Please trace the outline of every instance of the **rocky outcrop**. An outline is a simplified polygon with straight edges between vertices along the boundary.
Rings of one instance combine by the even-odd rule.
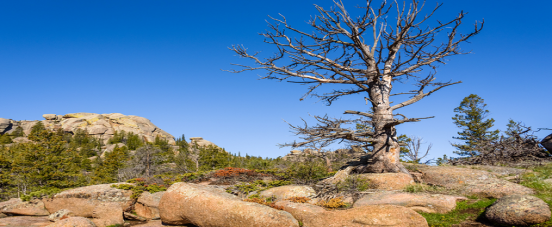
[[[486,218],[492,221],[503,225],[514,226],[523,226],[537,224],[545,222],[551,218],[551,212],[547,203],[537,197],[526,195],[514,195],[510,196],[506,196],[497,200],[494,204],[487,208],[485,215]]]
[[[158,219],[160,218],[159,213],[159,203],[162,197],[165,192],[157,192],[152,194],[148,192],[143,192],[137,201],[134,207],[137,215],[148,219]]]
[[[62,129],[64,131],[74,133],[78,130],[85,130],[90,134],[105,141],[104,144],[113,136],[114,132],[119,131],[131,132],[138,135],[147,142],[153,142],[157,136],[168,141],[170,145],[175,145],[175,140],[173,136],[154,125],[151,121],[145,118],[131,115],[125,115],[118,113],[105,114],[85,113],[73,113],[69,114],[63,115],[46,114],[42,116],[46,119],[41,121],[47,129],[54,130]],[[18,127],[22,127],[25,134],[29,134],[32,127],[39,121],[17,121],[0,118],[0,134],[13,132]]]
[[[46,227],[96,227],[96,226],[93,222],[86,218],[80,217],[69,217],[71,218],[64,219],[49,225]]]
[[[98,218],[98,215],[93,214],[97,211],[96,208],[103,204],[118,204],[121,210],[126,209],[133,204],[131,197],[132,191],[117,189],[110,186],[114,184],[102,184],[100,185],[96,185],[71,189],[57,194],[50,198],[43,199],[46,208],[51,214],[62,209],[67,209],[72,211],[77,216],[86,217],[90,218],[94,217]],[[122,210],[121,212],[121,219],[122,217]]]
[[[367,174],[361,174],[354,176],[367,181],[369,185],[369,188],[373,189],[390,190],[401,190],[405,189],[409,185],[415,183],[413,179],[410,175],[403,173],[369,173]]]
[[[159,206],[160,216],[163,223],[177,225],[182,225],[191,224],[199,226],[214,226],[239,227],[244,226],[257,227],[284,227],[299,226],[297,220],[289,213],[268,207],[260,204],[242,201],[237,197],[219,189],[204,185],[200,185],[184,183],[175,183],[165,193],[161,199]]]
[[[286,185],[288,186],[282,186],[268,189],[261,192],[260,195],[262,197],[274,197],[278,200],[289,199],[287,198],[296,197],[313,197],[317,194],[316,193],[314,189],[308,186],[290,185]]]
[[[381,191],[379,192],[371,193],[359,199],[355,202],[353,207],[361,207],[371,205],[394,205],[407,207],[416,211],[428,213],[439,213],[443,214],[451,211],[456,208],[456,202],[468,199],[464,197],[447,195],[435,194],[418,194],[401,192],[385,191]]]
[[[541,141],[541,145],[545,148],[550,152],[552,152],[552,134],[551,134],[547,136]]]
[[[190,140],[190,146],[192,146],[196,145],[200,147],[207,147],[209,146],[218,147],[217,145],[209,141],[204,139],[201,137],[191,137]]]
[[[422,173],[422,179],[424,183],[440,186],[461,191],[464,195],[474,195],[491,198],[500,198],[508,195],[521,194],[532,194],[535,192],[531,189],[505,180],[499,179],[493,174],[487,171],[467,168],[450,167],[417,165],[415,170]]]
[[[412,210],[401,206],[387,205],[371,205],[343,210],[328,211],[321,207],[309,204],[299,203],[293,203],[289,201],[280,201],[275,204],[284,208],[282,209],[292,214],[295,218],[303,223],[303,226],[321,226],[344,227],[362,227],[375,226],[398,227],[420,227],[429,226],[424,217]]]
[[[11,123],[9,119],[1,118],[0,119],[0,134],[7,130],[11,125]]]
[[[40,200],[35,200],[23,202],[21,199],[15,199],[13,200],[9,200],[11,201],[9,205],[3,207],[0,211],[1,212],[8,215],[34,216],[47,216],[51,214],[45,209],[44,203]]]

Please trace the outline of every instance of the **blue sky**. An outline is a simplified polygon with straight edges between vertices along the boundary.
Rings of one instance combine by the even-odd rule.
[[[0,117],[18,120],[42,119],[42,114],[50,113],[61,114],[80,112],[105,113],[120,113],[145,117],[174,136],[203,137],[234,153],[268,157],[284,156],[290,148],[278,148],[276,144],[296,140],[284,120],[294,124],[312,114],[341,117],[344,110],[367,110],[362,96],[357,96],[341,99],[329,107],[313,98],[299,101],[307,87],[301,85],[258,79],[264,71],[232,74],[220,69],[232,69],[231,63],[246,63],[226,48],[234,44],[243,44],[251,50],[269,54],[274,48],[264,43],[258,33],[265,31],[268,15],[284,14],[291,24],[306,29],[305,22],[316,13],[313,3],[327,8],[334,4],[330,1],[248,1],[59,1],[0,1],[0,83],[3,101],[0,105]],[[451,19],[462,10],[469,12],[464,21],[464,31],[472,30],[475,20],[485,19],[485,29],[462,48],[474,54],[451,57],[449,63],[438,68],[437,78],[442,81],[461,80],[462,84],[448,87],[413,105],[404,108],[399,112],[411,117],[435,116],[435,118],[416,123],[404,124],[398,127],[399,134],[416,135],[433,144],[431,157],[450,155],[454,149],[450,144],[459,129],[452,123],[453,110],[465,96],[474,93],[484,98],[498,129],[504,130],[510,118],[536,128],[552,128],[550,97],[551,73],[549,69],[552,50],[552,18],[548,16],[552,2],[540,0],[525,4],[516,1],[455,1],[447,0],[434,18],[441,20]],[[349,9],[363,2],[359,0],[344,0]],[[536,134],[542,138],[552,131],[542,131]],[[428,1],[430,7],[437,2]]]

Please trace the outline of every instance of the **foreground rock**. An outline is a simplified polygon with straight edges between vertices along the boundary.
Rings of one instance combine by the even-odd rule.
[[[360,174],[352,177],[357,177],[368,181],[369,185],[369,188],[373,189],[390,190],[401,190],[405,189],[409,185],[415,183],[413,179],[410,175],[403,173],[369,173],[365,174]]]
[[[510,195],[519,194],[531,194],[535,193],[532,189],[504,180],[496,178],[495,175],[487,171],[465,168],[442,166],[425,166],[419,165],[417,171],[422,172],[422,179],[424,183],[435,185],[457,190],[466,195],[474,195],[491,198],[499,198]]]
[[[159,213],[159,203],[162,197],[165,192],[157,192],[152,194],[148,192],[143,192],[137,201],[134,207],[137,215],[148,219],[158,219],[160,218]]]
[[[0,226],[4,226],[31,227],[42,227],[47,226],[51,224],[48,220],[46,216],[13,216],[11,217],[1,218],[0,221]]]
[[[123,209],[119,203],[115,202],[110,202],[108,203],[104,203],[97,205],[93,211],[93,215],[92,222],[97,226],[102,226],[100,227],[107,226],[120,225],[124,224]]]
[[[399,192],[390,192],[382,191],[366,195],[355,202],[353,207],[360,207],[372,205],[394,205],[407,207],[413,210],[428,213],[447,213],[456,208],[456,201],[468,200],[464,197],[435,194],[419,194]]]
[[[272,188],[265,190],[260,193],[260,196],[265,197],[270,197],[274,196],[277,200],[281,200],[286,199],[293,197],[313,197],[317,194],[316,193],[314,189],[308,186],[288,185],[287,186],[283,186]]]
[[[29,216],[47,216],[51,214],[45,209],[44,203],[40,200],[35,200],[24,202],[19,199],[13,199],[8,201],[7,205],[4,205],[0,211],[1,212],[8,215]]]
[[[487,219],[500,224],[512,226],[512,225],[519,226],[538,224],[548,221],[551,217],[551,212],[547,203],[537,197],[526,195],[514,195],[510,196],[506,196],[497,200],[494,204],[487,208],[485,215]]]
[[[130,207],[133,203],[132,199],[130,197],[133,191],[113,188],[110,186],[114,184],[103,184],[99,185],[95,185],[77,188],[61,192],[55,195],[51,198],[43,199],[46,208],[51,214],[62,209],[67,209],[72,211],[75,216],[78,216],[92,218],[92,217],[99,218],[95,213],[103,212],[97,209],[99,207],[106,207],[102,204],[108,204],[113,205],[115,204],[123,210],[125,210]],[[122,217],[122,210],[121,212],[121,219]]]
[[[373,205],[343,210],[328,211],[321,207],[309,204],[295,203],[288,201],[280,201],[275,203],[278,206],[282,206],[284,210],[290,213],[306,227],[330,226],[335,227],[364,227],[368,226],[405,227],[421,227],[428,226],[427,221],[421,215],[410,209],[404,207],[391,205]]]
[[[71,218],[64,219],[52,224],[51,224],[46,227],[96,227],[96,226],[93,222],[86,218],[82,217],[69,217]]]
[[[175,183],[165,193],[161,199],[159,206],[160,216],[163,223],[177,225],[193,224],[199,226],[212,226],[239,227],[244,226],[259,227],[280,226],[284,227],[295,226],[299,226],[297,220],[289,213],[271,208],[263,205],[242,201],[235,196],[227,193],[222,190],[207,186],[201,185],[182,183]]]

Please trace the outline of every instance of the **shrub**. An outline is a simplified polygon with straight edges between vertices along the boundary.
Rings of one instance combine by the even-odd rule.
[[[342,181],[337,184],[337,189],[340,191],[351,191],[355,192],[362,191],[369,189],[370,184],[368,180],[360,177],[358,176],[351,176]]]
[[[312,199],[305,197],[292,197],[285,200],[288,200],[295,203],[306,203]]]
[[[23,195],[20,197],[22,201],[28,201],[35,198],[40,199],[46,197],[50,197],[62,191],[61,189],[55,188],[45,188],[47,189],[42,189],[38,191],[32,192],[27,195]]]
[[[343,202],[342,197],[336,197],[338,198],[334,198],[327,201],[321,200],[321,201],[316,204],[318,205],[326,208],[333,209],[342,208],[347,206],[347,204]]]
[[[274,209],[283,210],[283,207],[281,206],[277,206],[273,201],[272,203],[272,198],[250,197],[252,198],[249,198],[245,199],[242,201],[251,202],[252,202],[268,206],[274,208]]]

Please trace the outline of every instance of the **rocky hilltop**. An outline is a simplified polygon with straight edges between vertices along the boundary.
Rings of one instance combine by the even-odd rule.
[[[108,140],[112,137],[114,133],[120,131],[131,132],[140,136],[145,142],[153,142],[157,136],[168,141],[168,144],[175,145],[175,138],[170,134],[157,127],[149,120],[142,117],[130,115],[125,115],[118,113],[103,114],[89,113],[71,113],[63,115],[49,114],[44,114],[42,122],[47,129],[54,130],[61,129],[66,132],[74,133],[78,130],[85,130],[91,135],[102,140],[106,145]],[[0,134],[11,133],[19,127],[23,129],[24,133],[28,135],[35,124],[40,121],[36,120],[32,121],[25,120],[19,121],[10,119],[0,118]]]

